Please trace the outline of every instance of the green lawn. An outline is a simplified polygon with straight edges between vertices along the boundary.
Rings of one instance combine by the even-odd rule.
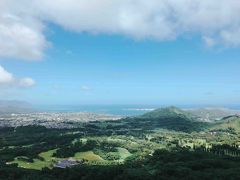
[[[21,157],[16,157],[14,160],[14,161],[7,163],[10,164],[16,164],[14,163],[18,164],[18,167],[26,168],[27,169],[31,169],[40,170],[45,167],[49,167],[49,169],[52,165],[52,163],[51,162],[43,161],[42,161],[38,159],[34,159],[34,162],[32,163],[22,160],[18,159]]]
[[[93,153],[93,151],[87,151],[85,152],[80,152],[76,153],[74,157],[73,158],[78,160],[82,159],[90,161],[103,161],[103,160],[100,156]]]
[[[22,159],[19,158],[26,158],[26,159],[29,157],[21,157],[23,156],[17,157],[14,160],[14,161],[7,163],[10,164],[18,164],[18,167],[26,168],[27,169],[31,169],[40,170],[45,167],[52,168],[54,164],[54,160],[59,160],[59,158],[57,159],[53,157],[52,156],[54,152],[56,152],[57,149],[52,149],[54,150],[48,150],[50,151],[43,152],[38,155],[43,158],[44,158],[44,161],[37,159],[33,159],[33,163],[25,161]]]
[[[53,155],[57,150],[58,149],[52,149],[54,150],[50,150],[45,152],[43,152],[38,155],[46,160],[44,161],[48,161],[56,158],[52,157]]]
[[[124,148],[118,147],[117,150],[118,148],[118,152],[121,158],[120,161],[123,161],[127,158],[132,155],[128,150]]]

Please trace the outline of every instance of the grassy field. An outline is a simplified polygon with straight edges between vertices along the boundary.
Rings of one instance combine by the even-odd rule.
[[[28,157],[21,157],[23,156],[17,157],[14,160],[14,161],[7,163],[10,164],[18,164],[18,167],[26,168],[27,169],[31,169],[40,170],[45,167],[52,168],[54,164],[54,161],[59,160],[60,160],[59,158],[57,159],[53,157],[52,156],[54,152],[56,152],[57,149],[52,149],[54,150],[48,150],[50,151],[43,152],[38,155],[43,158],[44,158],[44,161],[37,159],[33,159],[33,162],[29,162],[24,160],[25,159],[23,158],[28,159]]]
[[[42,161],[38,159],[33,159],[34,162],[32,163],[19,159],[22,157],[16,157],[14,160],[14,161],[7,163],[10,164],[18,164],[18,167],[29,169],[41,170],[42,168],[47,167],[51,168],[52,167],[52,163],[48,161],[49,162],[45,161]]]
[[[76,153],[74,157],[73,158],[78,160],[83,159],[89,161],[103,161],[103,160],[100,156],[95,154],[91,151],[87,151],[85,152],[80,152]]]
[[[14,161],[7,163],[10,164],[18,164],[18,167],[29,169],[41,170],[41,169],[46,167],[51,168],[52,168],[57,161],[61,160],[63,159],[59,158],[52,157],[54,153],[55,153],[57,149],[53,149],[48,151],[40,153],[41,154],[38,155],[44,159],[43,161],[38,159],[33,159],[33,162],[29,162],[27,161],[28,157],[24,157],[20,156],[15,158]],[[80,152],[76,153],[74,157],[70,157],[77,160],[83,160],[81,159],[88,161],[89,164],[96,164],[97,162],[103,165],[106,165],[111,163],[115,163],[116,162],[114,161],[108,161],[103,159],[103,158],[96,154],[92,151],[88,151],[84,152]],[[124,162],[124,160],[128,157],[132,155],[128,150],[124,148],[118,147],[117,150],[119,150],[115,153],[117,153],[121,156],[120,160],[116,161],[117,162]]]
[[[50,150],[45,152],[43,152],[38,155],[46,160],[44,161],[49,161],[56,158],[51,157],[53,156],[53,154],[58,150],[56,149],[52,149],[54,150]]]
[[[118,147],[117,150],[118,148],[118,152],[121,158],[120,161],[123,161],[127,158],[132,155],[127,149]]]

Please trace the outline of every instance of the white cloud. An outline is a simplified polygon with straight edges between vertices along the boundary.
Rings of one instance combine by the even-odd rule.
[[[83,85],[80,87],[81,92],[82,91],[88,91],[92,90],[89,86]]]
[[[215,39],[207,36],[202,37],[203,40],[208,47],[212,47],[217,44],[216,43]]]
[[[16,20],[12,17],[0,17],[1,18],[0,22],[0,55],[7,57],[12,57],[17,58],[34,60],[41,59],[43,56],[43,52],[46,47],[47,47],[47,43],[43,34],[41,30],[30,25],[26,24],[24,24],[23,20]]]
[[[45,38],[44,33],[44,23],[40,19],[36,17],[34,10],[31,12],[27,10],[28,3],[31,4],[30,2],[24,0],[20,2],[13,0],[1,0],[0,5],[0,56],[20,59],[31,60],[35,60],[43,58],[44,50],[48,47],[48,43]]]
[[[14,81],[13,75],[5,70],[4,68],[0,66],[0,85],[3,84],[8,84]]]
[[[43,55],[48,43],[44,34],[44,28],[47,24],[45,22],[55,23],[66,29],[77,32],[103,33],[114,34],[122,34],[137,39],[141,39],[172,40],[180,36],[187,34],[200,35],[207,45],[213,45],[220,44],[230,46],[240,46],[240,1],[236,0],[141,0],[53,0],[0,0],[0,55],[3,56],[25,59],[40,59]]]
[[[31,78],[23,78],[19,80],[19,86],[22,87],[31,87],[35,85],[36,84],[34,80]]]
[[[33,79],[26,77],[28,78],[15,78],[11,73],[7,71],[1,66],[0,67],[0,87],[20,87],[24,88],[31,87],[35,85],[35,81]]]
[[[225,44],[231,46],[231,45],[236,46],[238,46],[240,43],[240,27],[237,29],[230,30],[226,31],[226,30],[221,31],[221,35],[220,33],[221,38]]]

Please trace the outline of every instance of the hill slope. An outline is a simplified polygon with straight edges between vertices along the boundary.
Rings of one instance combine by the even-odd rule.
[[[174,106],[169,106],[171,107],[161,108],[157,109],[150,112],[143,114],[145,115],[139,116],[142,118],[167,118],[174,117],[172,118],[179,117],[194,121],[196,120],[197,116],[194,115],[186,111],[184,111]]]
[[[219,121],[214,124],[210,129],[210,130],[215,131],[220,131],[232,133],[240,133],[240,116],[236,115],[232,116],[230,116],[226,117]]]
[[[236,114],[240,114],[240,111],[236,110],[234,110],[226,108],[217,108],[212,107],[214,108],[203,108],[195,109],[191,109],[185,110],[188,112],[195,115],[195,116],[199,117],[199,120],[207,122],[212,122],[217,120],[221,120],[223,118],[227,116],[231,116]]]

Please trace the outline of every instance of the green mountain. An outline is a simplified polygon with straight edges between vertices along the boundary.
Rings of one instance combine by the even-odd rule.
[[[156,110],[146,113],[140,117],[145,118],[155,118],[153,119],[160,118],[177,118],[175,117],[183,118],[188,120],[195,121],[197,120],[197,116],[194,115],[188,112],[182,110],[174,106],[170,106],[170,107],[156,109]]]
[[[193,115],[178,108],[172,106],[170,107],[157,109],[155,110],[138,117],[131,118],[127,118],[128,124],[129,124],[137,128],[137,127],[141,128],[150,129],[162,128],[170,130],[181,131],[186,132],[199,131],[206,127],[209,123],[200,122],[198,121],[196,116]]]

